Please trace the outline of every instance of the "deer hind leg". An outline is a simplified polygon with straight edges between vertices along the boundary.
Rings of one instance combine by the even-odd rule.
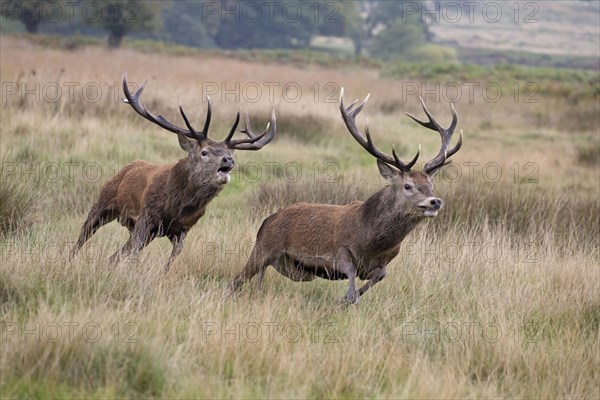
[[[387,271],[386,266],[382,266],[377,268],[372,272],[368,282],[362,286],[359,290],[359,296],[361,296],[374,285],[382,280],[383,280],[386,275]]]
[[[348,289],[343,299],[342,297],[342,302],[350,304],[357,304],[359,299],[359,293],[356,289],[356,283],[357,269],[352,259],[350,251],[345,248],[340,248],[337,253],[334,262],[334,269],[345,274],[348,278],[349,282]]]
[[[97,202],[93,207],[83,225],[77,242],[70,253],[69,260],[72,261],[78,252],[89,238],[102,226],[112,221],[117,217],[116,213],[111,210],[102,210],[99,204]]]
[[[259,274],[259,286],[262,285],[262,280],[264,277],[264,273],[267,267],[271,264],[275,257],[271,253],[264,251],[260,245],[256,244],[242,272],[230,282],[226,290],[226,295],[230,295],[239,290],[243,284],[252,279],[255,275]]]
[[[165,273],[169,271],[171,265],[177,256],[182,252],[184,245],[184,240],[187,232],[182,232],[179,234],[170,236],[169,238],[173,246],[171,254],[163,269]]]
[[[135,225],[131,233],[130,237],[121,249],[111,256],[109,263],[119,262],[122,258],[126,258],[132,255],[136,257],[142,249],[150,243],[155,237],[152,233],[151,226],[146,219],[140,218]]]

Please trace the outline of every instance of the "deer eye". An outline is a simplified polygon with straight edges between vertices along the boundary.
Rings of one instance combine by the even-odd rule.
[[[412,189],[412,186],[410,184],[406,183],[405,185],[404,183],[404,189],[407,190],[407,191]]]
[[[204,150],[201,152],[201,156],[208,156],[208,152],[205,150]]]

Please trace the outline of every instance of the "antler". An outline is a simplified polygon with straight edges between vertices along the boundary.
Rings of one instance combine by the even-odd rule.
[[[340,109],[342,116],[347,128],[356,141],[369,153],[379,160],[397,168],[399,170],[404,173],[409,172],[416,162],[420,154],[420,145],[419,150],[413,159],[407,163],[402,162],[397,156],[395,148],[393,146],[392,157],[383,153],[374,146],[369,132],[368,123],[365,131],[366,139],[359,130],[356,125],[355,119],[370,98],[370,94],[356,107],[358,100],[354,101],[351,105],[345,108],[343,100],[344,90],[342,87],[340,97]]]
[[[122,100],[131,106],[139,115],[165,129],[174,133],[181,134],[192,139],[199,141],[203,141],[208,139],[208,130],[210,125],[212,113],[210,98],[207,95],[208,105],[207,115],[203,130],[199,132],[194,129],[185,113],[181,104],[179,107],[180,112],[188,129],[188,130],[180,128],[176,126],[167,120],[161,115],[156,116],[146,109],[146,107],[140,102],[140,98],[147,82],[143,83],[137,91],[133,94],[129,91],[127,79],[127,75],[126,72],[123,76],[123,91],[126,98]]]
[[[451,124],[447,129],[442,128],[435,120],[427,108],[422,98],[420,98],[424,110],[429,120],[428,122],[422,121],[407,113],[406,114],[422,126],[439,132],[442,140],[442,144],[438,155],[424,165],[424,172],[430,174],[439,168],[447,164],[447,160],[462,147],[463,133],[461,129],[460,139],[452,149],[448,150],[454,130],[457,124],[457,114],[453,104],[451,102],[451,111],[453,116]]]
[[[123,74],[123,90],[126,98],[122,100],[131,106],[139,115],[165,129],[174,133],[181,134],[187,137],[201,142],[207,140],[212,114],[212,106],[209,96],[206,96],[208,103],[207,115],[203,130],[199,132],[194,129],[180,104],[179,109],[183,119],[188,129],[183,129],[176,126],[167,120],[161,115],[156,116],[146,109],[146,107],[140,102],[140,98],[145,86],[146,82],[133,94],[129,91],[127,79],[127,74]],[[246,113],[246,128],[240,131],[249,137],[245,139],[232,140],[240,121],[240,112],[238,111],[235,121],[227,137],[223,142],[231,149],[248,150],[258,150],[272,141],[276,133],[276,121],[275,112],[273,109],[271,121],[263,132],[257,135],[253,133],[251,129],[249,115]]]
[[[245,150],[250,150],[255,151],[260,149],[272,141],[276,133],[276,122],[275,109],[272,112],[271,120],[267,125],[264,131],[259,134],[253,133],[251,128],[249,114],[246,112],[245,123],[245,129],[240,131],[249,137],[246,139],[231,140],[234,135],[240,120],[240,112],[237,113],[236,120],[230,132],[224,142],[230,149]]]

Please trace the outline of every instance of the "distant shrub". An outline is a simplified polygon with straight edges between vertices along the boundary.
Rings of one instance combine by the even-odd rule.
[[[406,59],[408,59],[412,62],[439,63],[459,63],[458,56],[456,49],[452,47],[430,44],[417,47],[413,49],[407,54]]]
[[[69,36],[54,34],[47,34],[41,35],[37,34],[33,35],[29,34],[22,34],[19,36],[31,42],[44,47],[59,48],[69,50],[74,50],[90,46],[99,46],[104,44],[104,39],[91,36],[75,35],[69,35]]]
[[[330,120],[326,118],[310,113],[300,115],[296,114],[279,115],[277,123],[277,131],[287,138],[293,138],[301,142],[308,143],[319,143],[331,139],[330,133],[333,128]]]
[[[580,164],[588,166],[596,166],[600,165],[600,142],[595,141],[595,142],[588,145],[589,146],[579,148],[577,154],[577,159]]]
[[[7,174],[3,162],[0,169],[0,174],[2,181],[0,188],[0,237],[6,236],[14,233],[20,230],[28,228],[34,222],[34,213],[37,197],[31,185],[24,181],[18,179],[17,175]]]
[[[600,128],[599,111],[597,100],[591,100],[572,106],[566,107],[564,112],[560,117],[558,124],[559,128],[568,132],[576,134],[581,131],[592,132],[597,132]]]
[[[370,57],[361,56],[357,57],[353,54],[348,54],[344,52],[320,51],[319,49],[311,48],[294,50],[286,49],[261,49],[229,51],[219,51],[219,54],[230,56],[239,59],[253,62],[274,63],[300,65],[315,64],[330,67],[347,67],[349,62],[360,66],[377,68],[380,67],[380,62]]]

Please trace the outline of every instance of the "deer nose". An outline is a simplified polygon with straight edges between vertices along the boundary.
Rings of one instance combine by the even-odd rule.
[[[438,210],[442,208],[443,202],[441,199],[437,198],[432,198],[430,201],[431,206],[436,210]]]
[[[222,158],[222,162],[225,164],[235,165],[235,161],[233,157],[229,156],[225,156]]]

